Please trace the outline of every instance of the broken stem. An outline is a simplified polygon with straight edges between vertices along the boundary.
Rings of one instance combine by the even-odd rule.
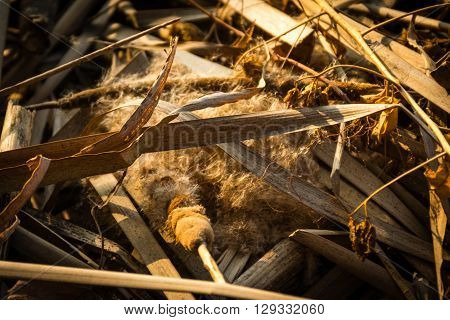
[[[221,283],[226,283],[226,281],[216,262],[209,251],[206,244],[203,242],[198,248],[198,253],[202,261],[205,268],[210,274],[214,282]]]

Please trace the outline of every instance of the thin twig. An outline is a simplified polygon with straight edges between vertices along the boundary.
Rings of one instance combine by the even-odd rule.
[[[414,15],[421,12],[426,11],[430,9],[438,8],[450,5],[450,3],[444,3],[442,4],[438,4],[418,9],[401,15],[384,21],[369,28],[361,33],[361,36],[364,36],[378,28],[390,23],[401,19],[405,17],[410,15]]]
[[[243,38],[247,35],[245,33],[235,28],[229,24],[222,20],[218,18],[212,14],[202,6],[199,4],[194,0],[187,0],[187,2],[188,2],[202,12],[209,16],[215,22],[223,26],[228,29],[234,33],[238,36]]]
[[[329,71],[329,67],[325,73],[325,70],[319,73],[305,65],[293,59],[288,58],[284,58],[279,55],[275,53],[274,54],[275,56],[279,58],[284,59],[288,62],[302,70],[306,72],[311,74],[311,76],[308,76],[300,79],[299,81],[301,81],[307,78],[318,78],[322,81],[330,86],[336,94],[340,96],[345,102],[350,103],[351,103],[351,101],[347,95],[337,86],[334,84],[335,83],[322,75]],[[344,65],[336,65],[332,67],[338,68],[340,66],[346,66]]]
[[[376,243],[374,250],[377,255],[380,259],[388,272],[403,294],[408,300],[415,300],[416,298],[413,292],[412,287],[409,282],[406,281],[397,270],[390,259],[378,243]]]
[[[432,130],[445,152],[450,155],[450,146],[447,140],[437,126],[426,113],[418,104],[410,94],[409,92],[404,89],[399,80],[386,66],[369,46],[359,32],[354,29],[326,0],[314,0],[322,9],[352,37],[364,54],[380,71],[388,80],[396,85],[400,93],[407,102],[411,105],[414,110],[430,128]]]
[[[105,53],[115,49],[127,43],[137,39],[151,32],[176,22],[180,20],[180,18],[176,18],[150,28],[126,38],[116,42],[103,48],[97,50],[67,63],[61,65],[37,75],[20,82],[8,87],[4,88],[0,90],[0,95],[5,95],[11,93],[19,88],[35,83],[41,80],[63,71],[67,69],[72,68],[82,63],[90,60]]]
[[[431,158],[420,164],[407,171],[380,187],[369,195],[366,199],[362,202],[353,210],[352,215],[356,213],[362,206],[366,205],[368,201],[380,192],[394,183],[409,174],[436,160],[441,157],[446,155],[446,152],[444,151]]]
[[[285,35],[291,32],[309,22],[325,14],[325,12],[321,12],[313,16],[293,27],[278,35],[273,37],[268,40],[249,49],[241,55],[235,65],[238,65],[246,55],[255,50],[261,47],[279,39]]]
[[[377,76],[382,78],[391,83],[399,89],[398,84],[394,83],[389,79],[382,74],[370,69],[361,66],[353,65],[341,64],[343,65],[336,65],[329,67],[321,72],[314,75],[302,77],[299,81],[302,81],[311,78],[319,78],[322,82],[328,83],[323,79],[322,75],[336,68],[352,68],[370,73]],[[417,116],[409,110],[402,104],[399,104],[400,108],[412,119],[417,122],[419,126],[423,129],[437,142],[440,142],[435,135],[425,123]],[[309,72],[308,69],[313,70],[309,68],[294,60],[289,61],[289,62],[307,72]]]

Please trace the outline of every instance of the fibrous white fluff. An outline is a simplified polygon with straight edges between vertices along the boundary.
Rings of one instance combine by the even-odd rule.
[[[205,207],[208,216],[213,224],[215,235],[215,245],[220,249],[232,244],[257,253],[266,250],[295,229],[313,227],[317,218],[310,210],[291,197],[277,191],[244,169],[240,165],[217,148],[196,148],[192,149],[143,154],[128,170],[125,186],[134,196],[154,227],[161,230],[167,217],[167,208],[171,200],[177,195],[187,195]],[[255,141],[246,141],[247,146],[286,168],[294,175],[301,177],[315,184],[317,165],[309,152],[309,148],[316,140],[313,131],[277,136]],[[211,108],[195,112],[198,116],[205,118],[262,111],[284,109],[288,106],[269,93],[262,93],[250,99],[212,109]],[[161,99],[179,105],[209,93],[191,89],[186,79],[186,85],[175,87],[164,93]],[[124,107],[105,115],[96,131],[118,131],[136,107]],[[125,105],[139,97],[132,94],[125,94],[114,100],[101,99],[95,105],[102,112]],[[185,70],[175,65],[171,72],[170,79],[190,77]],[[149,124],[155,124],[165,115],[156,110]],[[143,80],[130,77],[119,80],[127,83],[132,87],[134,81]],[[161,70],[153,67],[146,77],[153,77]]]

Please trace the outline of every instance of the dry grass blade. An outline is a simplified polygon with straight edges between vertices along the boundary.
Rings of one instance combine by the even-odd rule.
[[[415,296],[413,292],[411,284],[406,281],[397,270],[389,258],[377,243],[374,250],[393,279],[404,295],[408,300],[416,300]]]
[[[53,160],[42,185],[52,184],[58,182],[100,174],[114,172],[127,167],[133,163],[140,154],[144,153],[180,149],[224,143],[240,140],[256,139],[276,135],[303,131],[332,125],[360,118],[393,107],[393,105],[385,104],[350,104],[335,106],[324,106],[312,109],[306,108],[295,110],[286,110],[262,112],[231,116],[195,120],[164,124],[146,129],[139,141],[120,151],[112,151],[94,154],[76,154],[82,149],[104,139],[114,133],[99,134],[53,142],[16,150],[0,153],[0,162],[4,168],[0,170],[0,181],[9,183],[0,183],[0,191],[15,191],[26,181],[27,173],[25,161],[36,154],[41,154],[46,157]]]
[[[345,125],[346,124],[342,123],[339,128],[339,132],[338,139],[336,146],[332,167],[330,175],[333,193],[338,197],[340,193],[340,171],[342,160],[342,156],[344,151],[344,147],[346,136],[345,129]]]
[[[35,191],[39,186],[46,174],[51,162],[49,159],[42,156],[37,156],[27,161],[27,165],[30,171],[32,171],[31,176],[25,183],[22,188],[22,189],[0,213],[0,230],[4,229],[11,223],[12,219],[16,216],[19,211],[26,203],[30,198]]]
[[[359,32],[358,32],[349,24],[330,6],[326,0],[314,0],[317,4],[335,20],[341,27],[345,29],[358,45],[368,59],[373,62],[383,75],[398,86],[400,93],[413,108],[414,110],[429,127],[436,136],[443,149],[450,155],[450,146],[446,139],[438,127],[430,118],[426,113],[417,103],[414,99],[401,85],[398,79],[380,59],[368,45]]]
[[[434,62],[426,52],[423,48],[423,47],[419,45],[418,41],[418,37],[415,28],[415,22],[417,17],[418,16],[414,15],[413,16],[410,23],[408,27],[407,38],[408,43],[412,46],[417,49],[423,58],[427,76],[430,76],[430,74],[435,68],[436,70],[436,66]]]
[[[301,230],[298,230],[290,236],[290,238],[320,254],[329,260],[366,282],[390,295],[398,297],[402,296],[398,288],[389,275],[382,267],[367,259],[363,261],[358,258],[355,253],[321,236]]]
[[[248,253],[240,251],[238,253],[236,250],[236,254],[231,258],[231,261],[228,260],[226,265],[222,267],[222,262],[220,268],[223,271],[225,279],[230,282],[234,282],[236,278],[240,276],[244,269],[251,256],[251,253]]]
[[[354,276],[350,273],[337,266],[335,266],[302,295],[306,297],[313,299],[335,300],[340,299],[346,299],[362,286],[363,281],[358,278]]]
[[[133,203],[128,196],[121,186],[107,204],[113,217],[125,234],[139,255],[149,272],[153,275],[180,278],[180,275],[146,224]],[[113,174],[98,176],[89,178],[89,181],[104,202],[118,183]],[[181,300],[190,300],[195,298],[190,293],[162,291],[168,299]]]
[[[67,266],[79,268],[91,268],[90,265],[72,255],[26,229],[20,226],[19,225],[10,239],[12,247],[25,257],[33,258],[44,263],[53,264],[61,266]],[[99,266],[95,264],[95,268]]]
[[[46,226],[51,230],[53,230],[65,237],[71,238],[82,242],[89,245],[114,254],[121,258],[124,263],[132,270],[137,273],[140,273],[141,269],[123,247],[117,243],[107,238],[99,236],[98,234],[62,219],[43,215],[33,218]]]
[[[241,100],[248,99],[252,97],[262,90],[257,87],[255,88],[246,89],[236,92],[227,92],[229,93],[222,92],[212,93],[191,101],[179,108],[173,111],[169,114],[157,124],[155,126],[166,124],[175,119],[181,113],[188,112],[210,108],[214,108],[222,106],[229,103],[233,103]],[[142,99],[134,99],[114,109],[108,111],[90,119],[88,123],[85,127],[81,135],[85,135],[90,132],[101,122],[106,114],[114,112],[126,107],[140,106]],[[162,104],[165,102],[159,102],[158,108]]]
[[[234,282],[235,284],[262,289],[279,290],[283,289],[289,282],[294,277],[304,270],[305,253],[300,250],[302,248],[296,243],[289,239],[284,239],[276,245],[242,274]]]
[[[430,225],[433,243],[435,264],[436,280],[439,296],[440,300],[444,298],[444,286],[442,278],[443,250],[443,242],[445,237],[447,221],[447,216],[445,211],[443,205],[448,205],[448,202],[446,203],[441,200],[434,189],[429,191],[430,197],[430,207],[429,211],[430,219]]]
[[[279,39],[284,42],[290,45],[295,46],[300,43],[311,35],[313,31],[310,27],[304,26],[299,29],[297,21],[288,15],[281,11],[276,9],[269,4],[261,0],[221,0],[221,2],[227,4],[231,7],[238,13],[242,14],[246,19],[254,23],[259,27],[273,36],[277,36],[283,34]]]
[[[21,209],[20,213],[22,213],[26,218],[31,220],[37,223],[65,244],[74,252],[78,254],[78,256],[82,258],[90,267],[98,269],[100,266],[87,255],[74,245],[68,241],[63,237],[49,227],[41,220],[36,217],[45,216],[41,212],[28,207],[25,209]]]
[[[189,102],[171,113],[172,114],[187,112],[190,112],[207,108],[212,108],[219,107],[225,104],[232,103],[242,100],[251,98],[256,94],[261,91],[261,88],[251,88],[240,91],[224,93],[225,92],[219,92],[207,95]]]
[[[20,279],[28,279],[90,285],[130,288],[153,290],[182,291],[189,291],[195,293],[224,296],[239,299],[284,300],[301,299],[303,298],[267,291],[243,287],[225,283],[217,283],[198,280],[180,279],[165,277],[135,274],[130,274],[121,272],[103,271],[35,264],[0,261],[0,277]]]
[[[157,105],[172,66],[176,50],[178,40],[175,36],[171,43],[171,49],[164,66],[160,74],[145,98],[140,105],[123,126],[120,131],[81,150],[79,154],[93,154],[101,152],[110,151],[120,148],[124,148],[135,139],[137,138],[145,124],[149,121]]]
[[[341,224],[346,224],[348,220],[348,212],[336,198],[307,182],[292,174],[283,167],[252,151],[248,147],[241,143],[234,143],[223,143],[218,146],[235,160],[239,162],[242,166],[276,189],[292,197],[324,216]],[[376,226],[378,239],[382,242],[428,261],[433,261],[433,256],[430,251],[431,247],[428,243],[406,232],[402,229],[377,217],[371,219]],[[197,116],[190,113],[184,113],[179,116],[184,120],[197,119]],[[161,110],[168,114],[177,108],[167,103]],[[447,252],[445,254],[446,259],[450,258]]]
[[[110,45],[83,56],[70,62],[66,63],[55,68],[49,70],[18,83],[14,85],[4,88],[0,90],[0,95],[5,95],[13,92],[18,89],[23,87],[37,82],[48,77],[92,59],[98,56],[115,49],[138,38],[143,36],[151,32],[176,22],[180,19],[176,18],[163,23],[151,28],[145,30],[127,38],[116,42]]]
[[[356,213],[360,208],[366,205],[368,201],[389,186],[402,178],[407,175],[415,171],[436,160],[446,155],[446,152],[442,152],[433,157],[410,169],[405,172],[397,177],[393,179],[389,182],[380,187],[369,195],[366,199],[353,210],[352,214]]]
[[[382,208],[398,221],[402,223],[406,228],[423,239],[430,239],[426,229],[413,213],[398,198],[390,189],[386,189],[381,193],[373,197],[374,202]],[[381,188],[384,184],[377,176],[372,173],[355,159],[345,150],[343,153],[343,164],[341,168],[341,172],[342,176],[368,196],[375,190]],[[316,156],[330,167],[332,166],[335,147],[335,143],[324,143],[315,147],[313,151]],[[371,217],[371,211],[367,214]],[[359,208],[355,212],[359,210]]]

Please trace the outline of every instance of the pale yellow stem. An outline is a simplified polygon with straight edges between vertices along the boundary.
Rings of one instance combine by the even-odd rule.
[[[226,283],[226,281],[223,275],[214,259],[210,253],[205,243],[202,243],[198,248],[198,252],[201,259],[206,269],[210,274],[214,282],[221,283]]]
[[[400,93],[422,119],[427,124],[438,140],[445,152],[450,156],[450,146],[445,137],[434,122],[430,118],[426,113],[417,103],[409,93],[404,89],[396,76],[391,73],[391,72],[369,46],[364,39],[361,34],[348,24],[330,4],[325,0],[313,0],[353,38],[364,54],[380,71],[387,79],[397,85]]]

